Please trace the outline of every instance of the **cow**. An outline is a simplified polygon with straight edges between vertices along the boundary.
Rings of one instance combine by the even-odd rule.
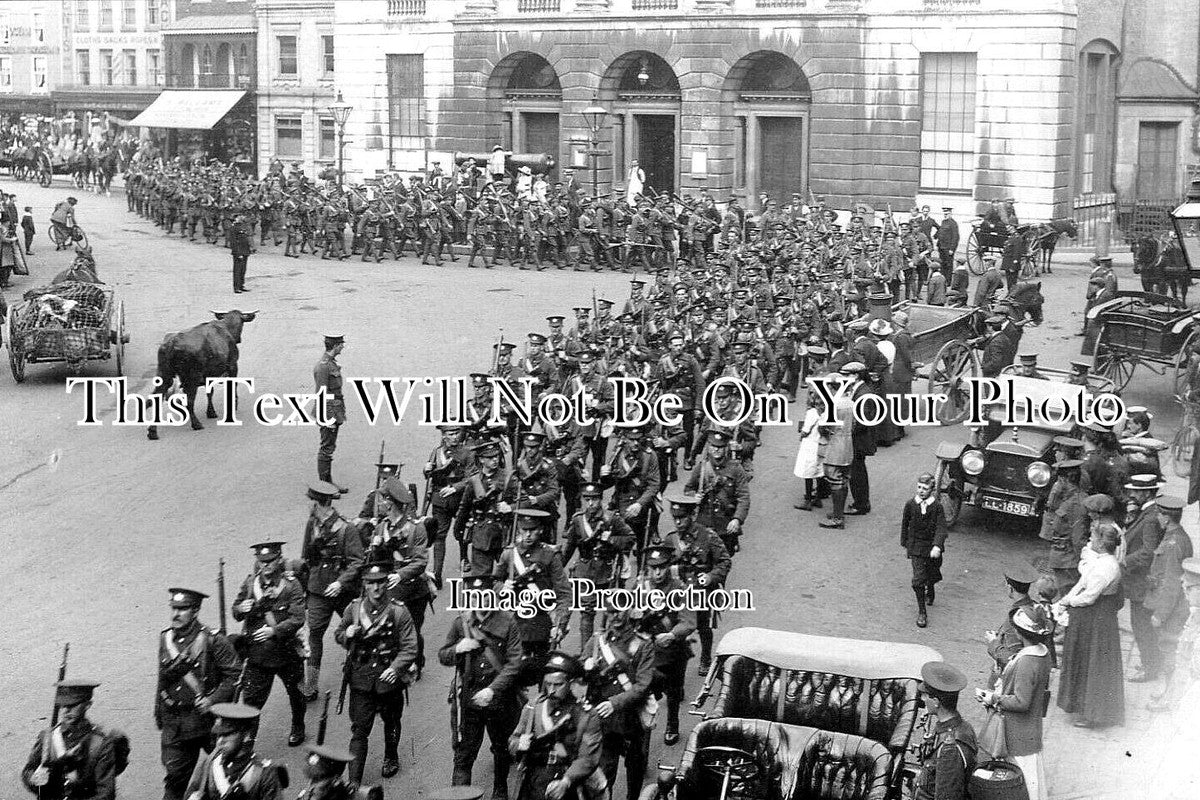
[[[155,392],[164,398],[177,376],[187,399],[187,413],[193,430],[200,430],[204,427],[194,412],[195,395],[209,377],[238,376],[238,358],[243,324],[254,321],[257,313],[232,310],[224,313],[212,312],[216,319],[184,331],[166,335],[158,350],[158,385]],[[217,418],[211,391],[207,395],[207,419]],[[150,440],[158,440],[157,426],[151,425],[147,433]]]

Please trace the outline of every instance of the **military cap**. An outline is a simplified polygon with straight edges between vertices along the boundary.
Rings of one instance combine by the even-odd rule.
[[[199,608],[203,600],[210,595],[191,589],[174,587],[168,589],[169,597],[169,606],[172,608]]]
[[[1077,374],[1086,375],[1090,372],[1091,365],[1086,362],[1078,361],[1070,361],[1072,372]]]
[[[699,505],[700,501],[699,497],[693,493],[687,493],[683,489],[677,488],[665,494],[664,499],[673,506],[680,506],[693,508]]]
[[[1129,480],[1124,486],[1125,489],[1138,491],[1156,491],[1164,485],[1157,475],[1145,473],[1130,476]]]
[[[440,431],[452,431],[463,430],[467,427],[465,423],[452,421],[447,423],[437,425],[436,429]]]
[[[472,451],[475,453],[476,457],[499,457],[501,454],[501,448],[495,440],[488,440],[476,444],[471,447]]]
[[[645,281],[639,278],[635,278],[630,280],[631,286],[635,287],[641,287],[645,285]]]
[[[737,341],[733,343],[731,348],[734,353],[744,353],[748,352],[749,348],[749,344],[744,341]]]
[[[95,690],[100,684],[99,682],[85,679],[68,679],[55,683],[56,690],[54,702],[56,707],[67,707],[82,703],[91,701]]]
[[[473,383],[477,385],[487,383],[492,376],[490,374],[481,372],[473,372],[468,376],[471,378]]]
[[[1156,503],[1159,510],[1164,513],[1169,515],[1176,516],[1181,515],[1186,503],[1182,498],[1172,495],[1164,495],[1156,498]]]
[[[1085,462],[1080,459],[1065,459],[1058,462],[1054,465],[1057,470],[1061,471],[1081,468]]]
[[[876,318],[868,325],[868,332],[873,335],[880,336],[887,336],[894,333],[894,328],[888,320],[883,318]]]
[[[952,212],[954,209],[951,207],[942,207],[942,211],[947,212]]]
[[[1015,561],[1007,566],[1004,570],[1004,576],[1007,582],[1012,584],[1028,586],[1033,583],[1040,577],[1040,573],[1030,564],[1024,561]]]
[[[580,492],[580,497],[601,497],[603,493],[602,487],[594,483],[587,483],[582,486]]]
[[[709,433],[708,440],[708,444],[723,447],[729,444],[731,437],[725,431],[719,430],[714,430]]]
[[[842,375],[849,376],[857,375],[867,370],[866,365],[858,361],[852,361],[843,365],[839,371]]]
[[[1084,507],[1089,511],[1096,513],[1107,513],[1113,509],[1113,500],[1109,495],[1097,493],[1088,495],[1083,502]]]
[[[1181,562],[1182,572],[1182,576],[1185,586],[1193,586],[1200,585],[1200,558],[1196,557],[1190,557],[1185,559]]]
[[[1011,619],[1014,626],[1019,629],[1036,637],[1046,636],[1050,631],[1050,621],[1045,611],[1039,606],[1035,604],[1016,609],[1013,613]]]
[[[211,706],[210,713],[217,718],[212,731],[216,736],[250,730],[258,719],[260,714],[259,710],[251,706],[241,703],[218,703]]]
[[[982,260],[985,264],[994,265],[997,260],[994,254],[988,253],[983,256]]]
[[[924,664],[921,669],[921,680],[928,689],[948,694],[956,694],[964,689],[968,682],[966,675],[952,665],[939,661],[931,661]]]
[[[1110,256],[1094,256],[1091,260],[1090,258],[1091,263],[1098,265],[1106,265],[1110,266],[1113,262],[1113,258]]]
[[[282,549],[286,542],[280,541],[272,541],[268,542],[261,542],[250,547],[255,555],[258,561],[271,561],[282,556]]]
[[[656,310],[661,310],[667,308],[668,304],[665,300],[661,299],[656,299],[651,302],[651,307]]]
[[[1054,437],[1052,441],[1056,446],[1067,448],[1081,448],[1084,446],[1084,442],[1078,438],[1062,435]]]
[[[596,302],[598,306],[610,307],[613,306],[613,301],[603,298],[598,298]]]
[[[326,744],[314,744],[305,746],[309,753],[307,761],[312,767],[323,766],[325,770],[338,774],[348,764],[354,760],[354,756],[347,750]]]
[[[580,363],[593,363],[595,360],[595,354],[588,350],[583,350],[578,353],[577,360]]]
[[[531,344],[544,345],[547,341],[547,337],[540,333],[532,332],[528,334],[528,339]]]
[[[676,331],[668,335],[667,340],[668,342],[676,340],[684,340],[685,338],[683,334]]]
[[[499,342],[492,346],[494,350],[498,350],[502,353],[510,353],[515,348],[515,344],[508,342]]]
[[[375,466],[377,467],[377,474],[381,475],[388,474],[397,474],[403,465],[403,462],[377,462]],[[440,428],[449,426],[437,426]]]
[[[554,651],[549,654],[545,663],[542,668],[542,675],[546,675],[558,673],[563,673],[569,678],[576,678],[582,675],[583,669],[581,662],[575,657],[562,651]]]
[[[672,547],[657,545],[648,547],[643,550],[644,562],[646,566],[653,567],[669,566],[675,562],[675,553]]]
[[[383,483],[380,489],[381,496],[388,498],[397,503],[411,505],[415,504],[415,499],[407,486],[398,477],[392,477]]]
[[[1170,447],[1168,443],[1164,441],[1150,437],[1140,436],[1120,440],[1120,445],[1126,449],[1144,452],[1158,452],[1166,449]]]
[[[1022,364],[1031,365],[1035,365],[1039,356],[1035,353],[1024,353],[1017,356]]]
[[[859,318],[847,323],[846,328],[853,331],[861,331],[869,329],[870,322],[864,317],[863,318]]]
[[[540,509],[528,508],[522,508],[515,510],[518,527],[541,528],[551,516],[549,512]]]
[[[546,317],[547,321],[553,324],[556,323],[560,323],[566,318],[562,315],[551,315]]]
[[[468,575],[462,577],[461,588],[468,589],[482,590],[491,589],[494,585],[495,580],[492,574],[487,572]]]
[[[318,501],[334,499],[341,495],[340,489],[332,483],[318,480],[309,484],[307,491],[307,495],[310,499]]]
[[[326,333],[322,335],[327,344],[331,344],[344,343],[345,339],[344,335],[339,333]]]
[[[364,567],[361,575],[363,582],[374,582],[387,580],[395,568],[395,561],[389,552],[378,550],[369,562]]]
[[[626,312],[628,313],[623,313],[618,317],[618,321],[622,323],[632,323],[636,321],[636,319],[633,314]]]
[[[646,433],[646,425],[632,425],[625,427],[619,428],[624,438],[635,440],[641,439]]]
[[[811,356],[823,357],[828,355],[830,351],[825,347],[818,345],[811,345],[807,347],[807,354]]]
[[[998,314],[994,314],[986,318],[985,322],[990,325],[1001,325],[1008,321],[1008,317]]]

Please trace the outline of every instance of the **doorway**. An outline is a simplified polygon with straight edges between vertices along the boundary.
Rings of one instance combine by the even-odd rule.
[[[675,191],[675,115],[658,115],[634,114],[637,136],[636,140],[637,146],[636,157],[646,177],[645,185],[661,194]]]
[[[803,117],[759,117],[758,193],[766,195],[777,202],[781,207],[787,204],[792,193],[799,193],[804,197],[803,150]]]
[[[532,154],[548,153],[554,157],[556,164],[559,158],[559,117],[558,113],[538,112],[524,112],[521,120],[524,134],[521,152]],[[547,176],[549,180],[553,182],[557,166]]]
[[[1135,188],[1138,199],[1177,199],[1179,194],[1178,177],[1178,122],[1141,122],[1139,126],[1137,171]]]

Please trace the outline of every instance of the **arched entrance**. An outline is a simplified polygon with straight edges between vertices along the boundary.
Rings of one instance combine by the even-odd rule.
[[[500,101],[504,113],[503,143],[507,149],[520,153],[551,153],[557,162],[561,159],[559,130],[562,99],[562,89],[556,69],[543,57],[530,52],[512,53],[496,65],[489,82],[489,91],[495,100]]]
[[[681,93],[677,76],[669,64],[659,56],[648,51],[633,51],[622,55],[612,62],[601,82],[600,102],[611,109],[614,149],[615,181],[623,184],[634,160],[645,173],[645,185],[659,193],[674,192],[678,186],[679,120],[681,104]]]
[[[732,115],[736,121],[735,154],[735,186],[746,190],[749,207],[758,210],[760,196],[765,194],[784,206],[794,192],[807,200],[808,182],[808,153],[811,89],[804,71],[791,57],[776,51],[763,50],[745,56],[734,64],[725,81],[723,100],[732,106]]]

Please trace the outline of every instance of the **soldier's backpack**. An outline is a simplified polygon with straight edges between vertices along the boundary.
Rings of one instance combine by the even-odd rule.
[[[131,748],[129,738],[122,732],[116,729],[105,730],[99,726],[95,726],[91,735],[91,740],[89,744],[89,754],[98,754],[101,748],[106,742],[111,745],[114,759],[114,774],[121,775],[128,767]]]

